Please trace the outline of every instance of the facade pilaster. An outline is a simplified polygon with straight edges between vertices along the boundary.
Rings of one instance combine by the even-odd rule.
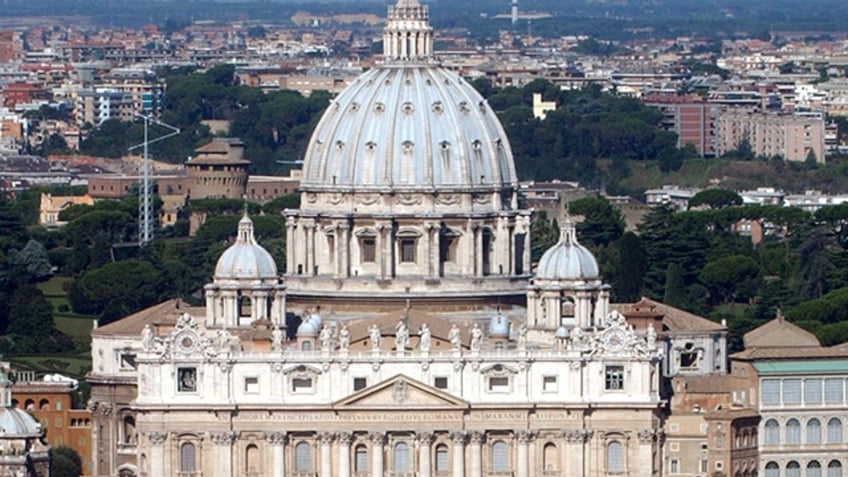
[[[150,448],[150,455],[148,461],[149,469],[141,469],[142,473],[146,471],[148,476],[151,477],[159,475],[166,475],[166,471],[164,467],[165,457],[164,447],[168,437],[168,434],[164,432],[155,431],[147,433],[147,438]],[[97,427],[94,425],[92,431]]]
[[[338,471],[338,477],[351,477],[351,469],[350,446],[353,439],[353,434],[349,432],[342,432],[337,434],[338,456],[338,460],[337,465]]]
[[[465,473],[465,448],[466,434],[462,431],[458,431],[451,434],[451,438],[453,442],[452,477],[464,477]]]
[[[211,439],[213,444],[216,448],[214,452],[217,457],[218,463],[217,469],[221,476],[229,476],[233,475],[233,456],[232,449],[237,437],[236,432],[214,432],[210,434]]]
[[[287,439],[287,435],[283,432],[269,432],[265,434],[266,441],[271,449],[271,461],[272,477],[286,477],[285,446]]]
[[[532,438],[532,434],[527,431],[516,431],[517,452],[516,473],[516,477],[529,477],[529,464],[528,453],[529,443]]]
[[[431,447],[434,435],[429,432],[419,432],[417,435],[419,446],[419,463],[418,467],[419,471],[419,477],[431,477],[432,470],[431,459]]]
[[[335,434],[331,432],[322,432],[318,434],[320,445],[320,477],[332,477],[332,445],[335,438]]]
[[[383,477],[384,468],[383,455],[384,452],[385,434],[381,432],[374,432],[369,435],[372,444],[371,449],[372,477]]]
[[[484,439],[483,433],[478,431],[473,431],[469,433],[468,440],[469,444],[470,472],[470,477],[482,477],[482,443]]]

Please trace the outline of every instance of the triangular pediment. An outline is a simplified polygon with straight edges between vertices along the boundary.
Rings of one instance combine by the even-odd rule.
[[[468,402],[445,392],[412,379],[404,375],[398,375],[361,390],[335,403],[334,407],[344,409],[396,407],[401,406],[407,408],[464,408],[468,406]]]

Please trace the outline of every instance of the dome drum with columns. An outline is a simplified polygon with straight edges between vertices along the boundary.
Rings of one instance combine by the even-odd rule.
[[[286,280],[293,305],[313,297],[394,301],[423,296],[436,301],[450,297],[465,296],[509,301],[511,297],[522,297],[529,272],[529,211],[517,208],[518,183],[508,139],[494,111],[470,84],[455,74],[439,67],[432,55],[432,29],[428,24],[427,8],[412,0],[404,0],[389,9],[389,20],[384,32],[384,62],[357,79],[332,102],[313,133],[304,161],[301,209],[287,212],[287,265]]]

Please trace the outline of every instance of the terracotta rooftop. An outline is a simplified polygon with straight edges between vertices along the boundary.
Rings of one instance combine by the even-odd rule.
[[[645,297],[642,297],[638,302],[622,304],[611,304],[611,308],[616,310],[626,316],[643,315],[655,315],[662,316],[663,327],[665,331],[680,332],[692,331],[727,332],[727,327],[720,324],[699,316],[671,306],[663,304]]]
[[[778,317],[755,329],[745,334],[743,340],[745,349],[772,347],[780,348],[785,347],[791,347],[795,348],[802,347],[820,347],[821,345],[815,335],[793,324],[786,321],[782,316]]]
[[[186,312],[196,317],[205,317],[205,307],[190,307],[177,300],[168,300],[105,325],[92,330],[92,336],[131,336],[140,335],[146,324],[150,324],[154,329],[163,325],[169,327],[175,324],[180,314]]]

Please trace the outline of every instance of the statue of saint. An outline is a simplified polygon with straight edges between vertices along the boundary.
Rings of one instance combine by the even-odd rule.
[[[482,329],[481,331],[479,324],[475,323],[471,331],[471,342],[470,347],[472,351],[479,351],[481,347],[483,335]]]
[[[396,326],[396,349],[399,351],[404,351],[409,340],[409,331],[406,323],[401,319]]]
[[[421,325],[419,333],[419,347],[420,351],[425,352],[429,352],[431,345],[431,332],[427,324],[425,323]]]
[[[279,327],[275,325],[271,333],[271,337],[272,349],[274,351],[278,351],[282,350],[283,336],[283,332]]]
[[[371,342],[372,350],[377,351],[380,349],[381,341],[381,333],[380,329],[378,325],[374,324],[369,329],[369,335]]]
[[[339,339],[340,349],[346,352],[349,348],[350,342],[350,334],[346,323],[342,325],[339,334]]]
[[[453,324],[448,336],[450,342],[453,350],[457,350],[457,351],[461,349],[461,333],[458,327],[454,324]]]

